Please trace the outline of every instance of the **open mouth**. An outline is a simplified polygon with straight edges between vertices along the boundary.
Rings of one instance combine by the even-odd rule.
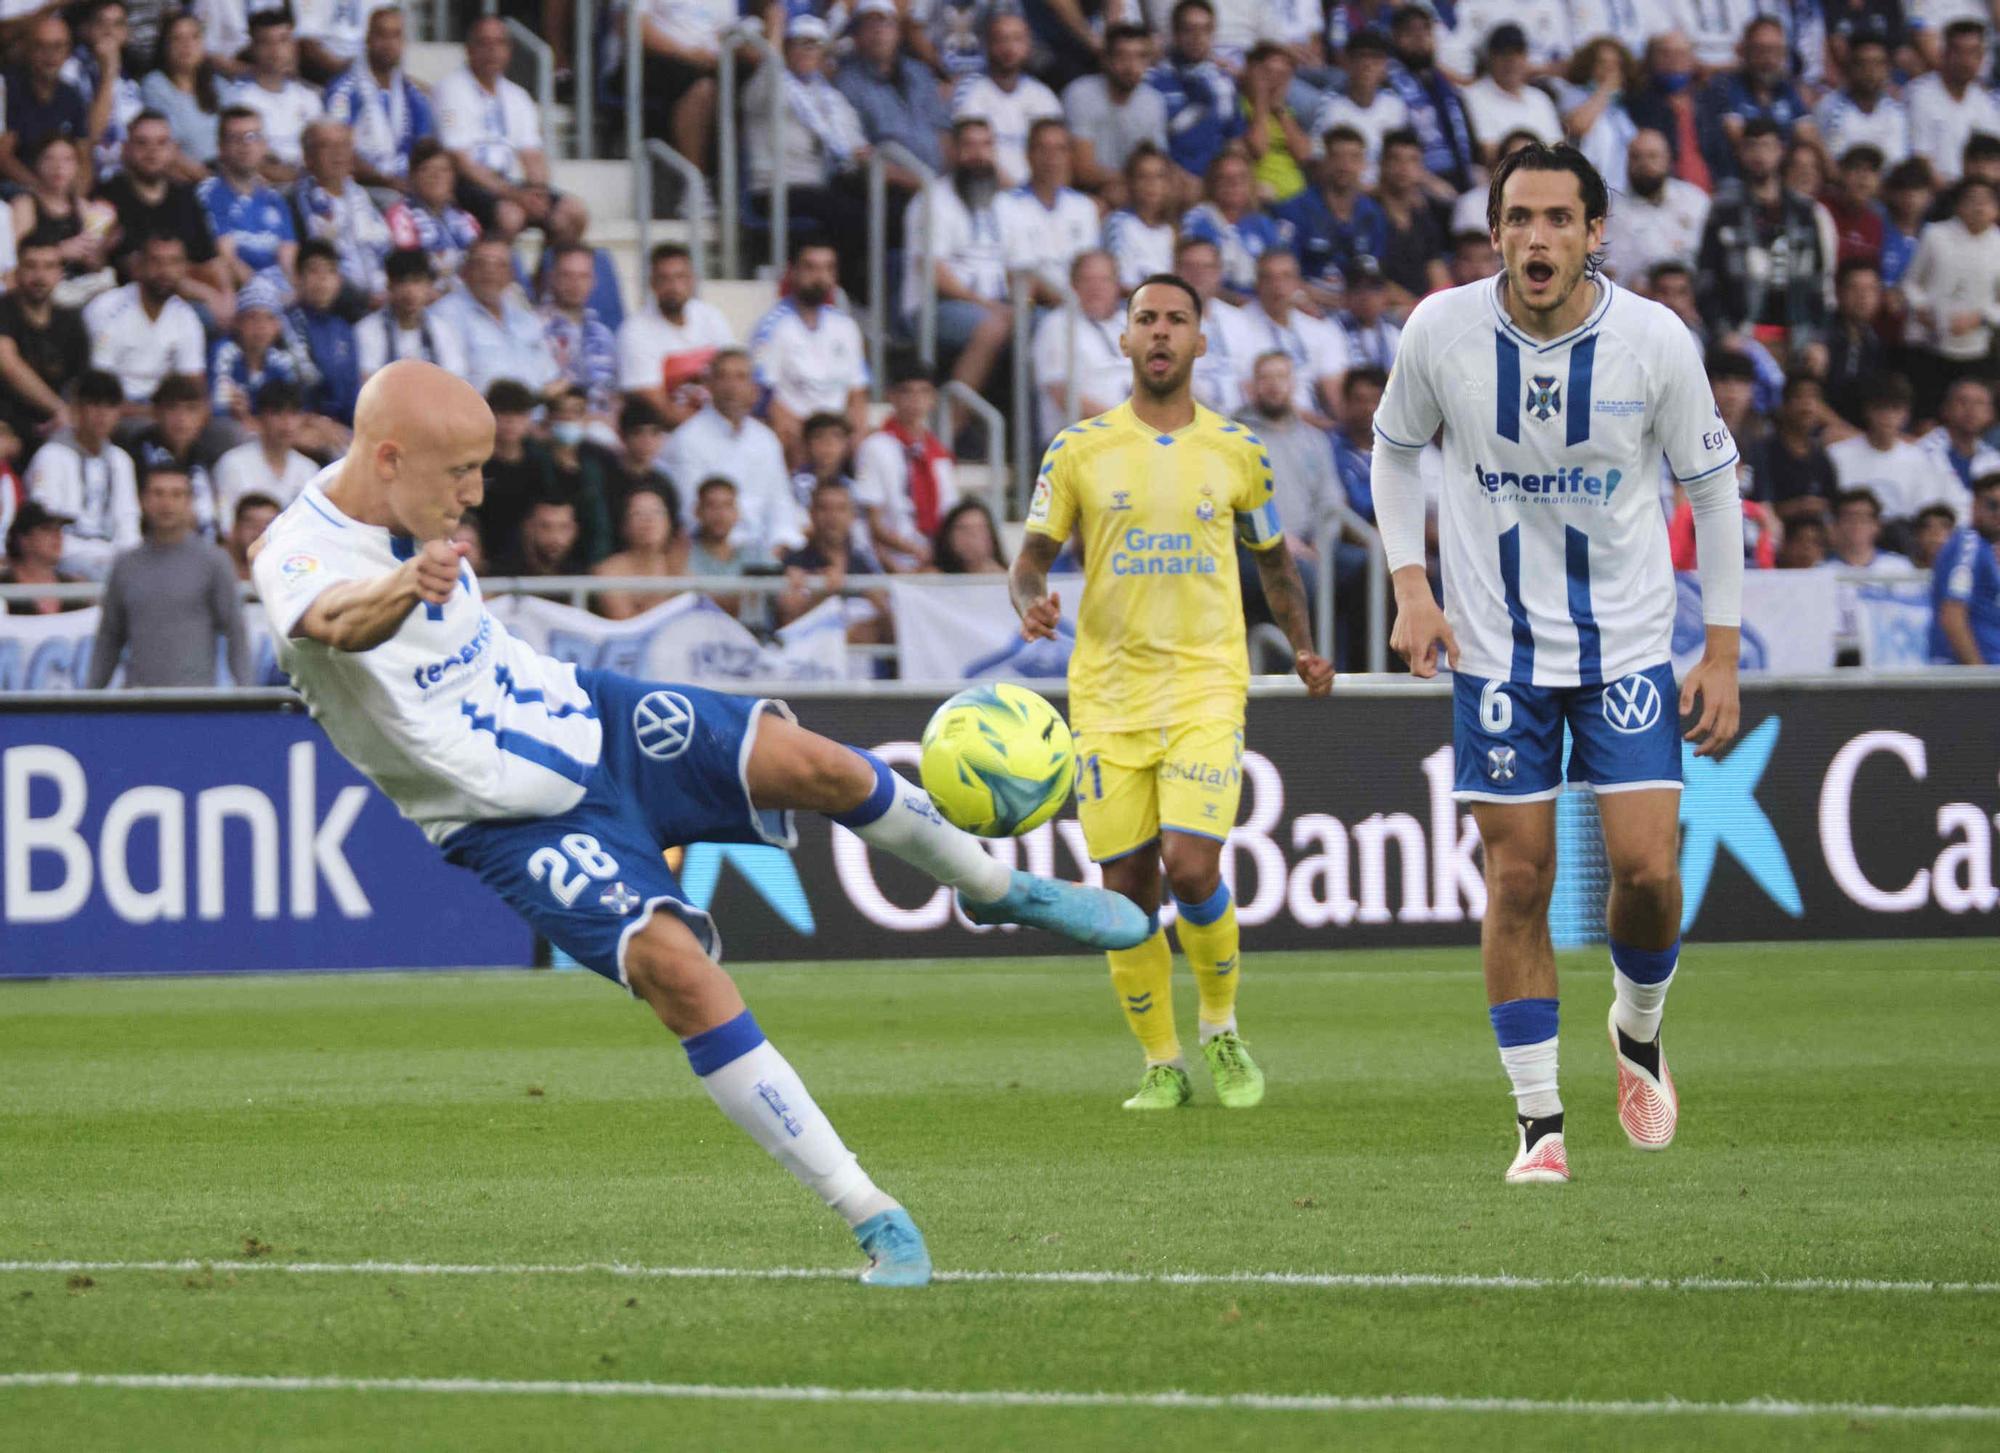
[[[1555,273],[1553,265],[1545,261],[1537,260],[1528,263],[1524,269],[1524,277],[1536,287],[1544,286],[1553,280]]]
[[[1149,368],[1171,367],[1173,360],[1173,356],[1170,350],[1162,348],[1150,351],[1146,356],[1146,363]]]

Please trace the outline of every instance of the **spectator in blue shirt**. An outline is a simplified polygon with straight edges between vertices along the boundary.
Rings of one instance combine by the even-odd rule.
[[[0,106],[0,180],[31,191],[36,181],[26,159],[38,154],[43,142],[52,135],[87,141],[91,134],[88,103],[80,89],[62,79],[61,73],[72,54],[71,31],[59,15],[50,13],[34,24],[23,47],[28,64],[7,74],[0,95],[4,95],[4,106]]]
[[[1470,189],[1475,158],[1471,127],[1458,91],[1436,65],[1433,15],[1426,6],[1412,3],[1399,6],[1391,20],[1391,41],[1395,56],[1388,69],[1387,86],[1404,101],[1409,117],[1407,125],[1421,143],[1423,167],[1429,175],[1442,179],[1457,194]]]
[[[1934,612],[1930,646],[1932,660],[1938,664],[2000,665],[2000,474],[1987,474],[1974,483],[1971,524],[1955,532],[1933,566],[1932,593]]]
[[[909,150],[935,174],[945,170],[943,143],[950,131],[950,114],[933,74],[922,62],[902,52],[900,25],[893,0],[860,0],[853,13],[854,50],[834,74],[834,86],[854,107],[870,145],[893,142]],[[897,180],[914,192],[920,179],[908,173]],[[891,206],[891,217],[900,215],[902,208]]]
[[[1719,76],[1700,100],[1702,148],[1712,177],[1718,182],[1738,176],[1737,148],[1748,122],[1767,118],[1776,125],[1782,142],[1818,138],[1818,129],[1792,81],[1785,32],[1778,19],[1762,15],[1746,25],[1741,46],[1742,68]]]
[[[588,301],[594,278],[592,249],[580,244],[564,244],[554,250],[548,269],[548,297],[540,311],[545,339],[564,384],[582,391],[591,415],[609,425],[617,396],[618,360],[615,336]]]
[[[1207,178],[1208,200],[1189,210],[1181,220],[1181,238],[1209,241],[1217,246],[1222,259],[1224,288],[1237,303],[1249,299],[1256,291],[1258,258],[1271,249],[1290,249],[1293,244],[1293,224],[1274,218],[1257,207],[1251,163],[1246,155],[1233,147],[1219,155],[1211,165]]]
[[[219,341],[211,355],[209,379],[212,411],[217,417],[232,418],[247,426],[252,414],[252,405],[265,383],[280,381],[299,383],[299,358],[285,346],[280,294],[268,280],[258,278],[242,288],[236,298],[231,336]]]
[[[329,84],[323,97],[327,116],[352,128],[356,153],[355,175],[365,186],[400,186],[408,174],[411,147],[420,139],[437,134],[436,118],[429,96],[402,71],[406,29],[401,8],[385,5],[369,14],[363,55]]]
[[[1292,227],[1293,242],[1307,286],[1328,303],[1338,303],[1347,269],[1362,257],[1379,259],[1387,241],[1388,223],[1380,207],[1361,187],[1366,165],[1366,141],[1357,129],[1338,125],[1326,131],[1320,184],[1279,207],[1276,215]]]
[[[1172,12],[1172,46],[1164,60],[1149,73],[1146,81],[1166,100],[1169,154],[1182,172],[1182,194],[1191,204],[1201,196],[1203,179],[1226,144],[1243,134],[1247,123],[1237,102],[1236,85],[1212,56],[1216,20],[1210,0],[1179,0]]]
[[[335,309],[343,287],[339,259],[333,244],[314,238],[299,247],[297,303],[288,310],[286,318],[295,346],[303,348],[307,365],[305,380],[308,411],[338,426],[343,436],[351,426],[360,383],[358,351],[352,325]]]
[[[262,117],[250,108],[231,106],[221,113],[218,172],[200,184],[196,194],[209,218],[217,249],[227,264],[229,285],[239,288],[261,273],[274,273],[283,290],[289,291],[295,272],[298,243],[291,208],[281,194],[264,182],[260,169],[267,148]]]

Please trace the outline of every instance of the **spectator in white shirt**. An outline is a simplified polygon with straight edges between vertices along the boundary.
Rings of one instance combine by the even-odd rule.
[[[736,488],[736,521],[729,534],[730,541],[760,561],[770,561],[803,542],[804,536],[781,443],[770,428],[751,414],[758,392],[748,352],[731,346],[716,353],[708,372],[709,403],[669,435],[660,461],[672,478],[684,487],[681,507],[689,513],[683,524],[693,531],[703,490],[710,479],[723,478]]]
[[[404,71],[405,23],[401,9],[390,6],[373,9],[366,19],[365,53],[328,86],[323,98],[328,116],[353,128],[357,177],[364,185],[403,188],[408,178],[411,150],[417,141],[436,135],[436,117],[430,98]]]
[[[213,471],[217,519],[233,522],[244,497],[254,495],[270,497],[282,508],[290,504],[319,471],[319,465],[295,448],[303,421],[303,401],[297,385],[284,379],[266,383],[254,397],[252,438],[221,455]]]
[[[1068,129],[1061,120],[1045,119],[1032,124],[1028,149],[1030,178],[1026,185],[1000,194],[993,203],[1008,271],[1029,273],[1034,302],[1043,308],[1059,306],[1073,259],[1098,245],[1101,218],[1096,203],[1070,186],[1071,147]]]
[[[906,265],[902,303],[910,327],[916,328],[925,289],[923,270],[925,228],[929,228],[936,293],[936,338],[943,356],[955,359],[952,378],[980,390],[1010,338],[1012,322],[1004,260],[994,202],[998,188],[992,127],[983,119],[968,117],[953,122],[953,168],[912,199],[905,218]]]
[[[1814,114],[1829,157],[1842,158],[1855,146],[1872,145],[1881,151],[1888,165],[1899,163],[1911,154],[1910,117],[1903,103],[1887,91],[1891,76],[1891,59],[1887,43],[1878,36],[1858,34],[1850,39],[1845,67],[1846,86],[1822,98]]]
[[[855,454],[854,498],[864,518],[873,552],[889,572],[912,571],[931,563],[930,537],[960,497],[951,452],[930,428],[938,394],[930,369],[910,359],[892,363],[888,397],[892,412],[882,428],[862,441]]]
[[[1172,270],[1178,218],[1177,174],[1170,157],[1162,150],[1148,144],[1138,147],[1127,160],[1125,171],[1126,206],[1110,214],[1104,222],[1102,244],[1116,262],[1121,291],[1128,291],[1149,275]]]
[[[432,310],[432,318],[456,330],[465,357],[465,378],[483,394],[497,380],[511,379],[540,394],[561,382],[560,370],[547,345],[542,319],[515,298],[511,248],[505,241],[486,236],[470,248],[460,276],[463,285],[449,294]]]
[[[756,383],[768,393],[767,418],[795,465],[801,456],[803,420],[818,412],[846,416],[852,437],[865,433],[870,375],[863,336],[854,319],[832,301],[839,271],[837,251],[829,242],[807,239],[796,246],[790,272],[791,290],[755,325],[750,346]]]
[[[1508,23],[1495,28],[1486,42],[1486,75],[1463,91],[1468,118],[1489,160],[1498,160],[1497,140],[1516,130],[1528,130],[1546,144],[1561,140],[1564,134],[1561,119],[1551,98],[1528,83],[1530,65],[1525,35],[1519,25]]]
[[[688,248],[675,242],[655,245],[649,261],[649,282],[655,305],[630,314],[618,329],[619,386],[629,398],[642,398],[653,404],[670,427],[677,426],[702,406],[698,390],[693,386],[715,350],[736,344],[729,323],[718,310],[695,295],[697,280]]]
[[[1665,260],[1694,264],[1710,207],[1709,195],[1696,185],[1671,175],[1672,156],[1668,139],[1657,130],[1640,130],[1627,146],[1627,190],[1613,199],[1612,218],[1606,226],[1606,271],[1629,287],[1640,288],[1653,266]]]
[[[194,0],[192,11],[203,23],[205,51],[218,76],[229,78],[240,77],[248,69],[241,56],[249,44],[248,12],[250,0]]]
[[[366,317],[354,326],[359,375],[363,382],[389,362],[416,357],[461,377],[466,376],[466,358],[457,327],[433,319],[430,312],[437,299],[435,275],[428,253],[414,248],[390,253],[386,265],[387,305]]]
[[[1300,268],[1293,252],[1274,248],[1258,259],[1256,298],[1243,308],[1243,316],[1258,344],[1252,355],[1238,361],[1238,387],[1248,394],[1257,356],[1273,351],[1282,352],[1291,360],[1294,391],[1293,408],[1302,420],[1320,429],[1331,429],[1339,395],[1340,382],[1349,365],[1345,333],[1339,326],[1302,312],[1296,305],[1302,293]]]
[[[140,543],[140,515],[133,458],[110,440],[120,416],[124,392],[115,376],[93,369],[80,376],[71,390],[69,402],[72,426],[53,435],[37,452],[24,478],[29,497],[53,514],[67,518],[60,569],[76,576],[96,580],[105,579],[115,555]]]
[[[652,134],[664,133],[677,151],[701,164],[709,154],[716,121],[723,32],[738,21],[737,0],[642,0],[641,32],[645,71],[643,88]]]
[[[1106,412],[1130,396],[1133,366],[1122,350],[1123,318],[1116,264],[1108,252],[1094,250],[1081,253],[1072,264],[1070,279],[1076,305],[1048,311],[1037,325],[1033,339],[1033,376],[1038,386],[1038,424],[1040,441],[1048,441],[1070,422]],[[1076,380],[1076,409],[1068,409],[1069,382]]]
[[[254,11],[249,20],[251,72],[230,94],[229,103],[256,111],[262,120],[266,146],[263,169],[266,179],[282,187],[291,184],[303,163],[303,135],[306,125],[323,112],[319,93],[296,78],[297,50],[289,13],[283,9]]]
[[[1901,284],[1910,319],[1909,341],[1919,352],[1921,365],[1917,403],[1920,415],[1931,414],[1950,380],[1985,371],[1996,325],[2000,325],[2000,201],[2000,189],[1984,178],[1967,176],[1959,185],[1954,217],[1924,227],[1914,259]]]
[[[324,86],[354,63],[360,55],[369,18],[376,9],[393,8],[392,0],[293,0],[300,71],[312,82]]]
[[[1906,90],[1911,152],[1927,160],[1940,181],[1952,181],[1960,175],[1965,142],[1975,133],[2000,136],[2000,104],[1979,78],[1986,65],[1987,27],[1976,20],[1966,19],[1946,25],[1939,68],[1912,81]]]
[[[442,79],[436,89],[439,135],[458,165],[461,203],[488,229],[512,238],[523,226],[544,226],[553,203],[539,111],[529,93],[505,76],[512,46],[504,21],[491,13],[474,21],[465,35],[466,66]]]
[[[1243,405],[1242,377],[1250,371],[1261,348],[1257,334],[1243,310],[1220,295],[1223,273],[1220,249],[1207,239],[1185,238],[1177,245],[1174,271],[1195,288],[1202,301],[1201,325],[1207,351],[1194,362],[1193,389],[1196,400],[1218,413],[1234,415]]]
[[[829,32],[826,22],[811,14],[794,15],[786,25],[782,65],[763,64],[746,86],[742,106],[750,192],[765,207],[774,184],[786,186],[794,227],[804,218],[835,239],[860,239],[867,229],[866,191],[861,172],[872,150],[853,104],[832,83],[823,70]],[[861,296],[867,287],[865,250],[850,246],[846,285],[850,295]],[[769,125],[771,89],[782,85],[785,102],[785,122],[776,138]]]
[[[1378,180],[1382,140],[1387,134],[1410,125],[1408,107],[1400,95],[1386,86],[1390,49],[1387,39],[1373,31],[1359,31],[1348,40],[1344,58],[1347,80],[1346,94],[1331,94],[1319,109],[1313,125],[1313,136],[1320,140],[1337,127],[1349,127],[1362,137],[1366,151],[1362,185],[1372,188]]]
[[[1957,510],[1958,502],[1935,474],[1921,449],[1901,436],[1910,416],[1912,390],[1902,375],[1882,375],[1866,388],[1862,405],[1864,432],[1831,444],[1826,450],[1841,490],[1868,489],[1881,501],[1884,517],[1891,522],[1909,522],[1924,507],[1940,502]]]
[[[1124,169],[1137,147],[1145,143],[1163,151],[1168,141],[1165,99],[1144,79],[1152,57],[1152,38],[1143,26],[1128,23],[1109,26],[1103,38],[1103,73],[1082,76],[1068,84],[1062,95],[1063,112],[1072,135],[1074,181],[1080,189],[1096,194],[1112,207],[1125,205]]]
[[[205,374],[205,334],[198,314],[178,293],[187,265],[185,243],[176,235],[157,234],[149,237],[134,259],[134,282],[94,298],[82,314],[92,344],[92,366],[113,374],[121,383],[132,414],[147,414],[154,391],[168,374],[188,375],[201,382]]]
[[[1033,41],[1026,21],[1014,12],[995,12],[987,23],[987,73],[967,76],[960,81],[951,103],[954,120],[977,117],[986,121],[993,130],[996,166],[1002,185],[1009,188],[1023,184],[1028,179],[1027,146],[1029,128],[1037,119],[1063,117],[1062,105],[1048,87],[1025,72]]]
[[[1990,385],[1980,377],[1959,378],[1946,389],[1938,411],[1939,425],[1918,441],[1938,482],[1939,498],[1953,501],[1957,518],[1965,520],[1974,482],[1987,474],[2000,472],[2000,452],[1985,441],[1995,421],[1995,407]]]

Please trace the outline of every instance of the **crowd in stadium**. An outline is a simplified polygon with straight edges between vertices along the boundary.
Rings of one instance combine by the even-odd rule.
[[[737,67],[750,220],[785,187],[792,225],[779,302],[743,337],[706,301],[687,250],[663,244],[645,261],[646,298],[628,300],[579,200],[554,188],[541,108],[507,73],[512,43],[499,17],[464,16],[465,65],[428,91],[404,74],[405,13],[346,0],[255,10],[258,0],[104,0],[68,5],[5,0],[0,190],[0,581],[109,580],[100,680],[170,603],[193,624],[149,645],[180,664],[128,670],[127,680],[200,679],[226,617],[252,541],[346,443],[359,386],[389,359],[423,356],[473,381],[498,420],[484,509],[460,528],[475,567],[494,576],[786,574],[782,595],[732,602],[760,627],[783,624],[863,574],[1005,569],[1001,526],[954,472],[978,425],[936,406],[948,378],[1033,415],[1037,445],[1130,392],[1118,344],[1123,293],[1152,271],[1183,274],[1206,300],[1200,401],[1252,423],[1278,462],[1279,509],[1308,585],[1332,570],[1347,621],[1364,620],[1372,417],[1408,311],[1429,292],[1493,275],[1486,168],[1525,140],[1573,141],[1613,187],[1605,272],[1678,313],[1704,347],[1720,414],[1741,444],[1745,560],[1760,569],[1934,570],[1936,660],[2000,663],[2000,432],[1992,390],[2000,307],[2000,28],[1983,0],[1463,0],[1455,7],[1366,0],[793,0],[756,11],[782,64],[731,47],[737,0],[643,0],[646,127],[713,173],[722,65]],[[886,146],[898,254],[886,415],[870,404],[864,163]],[[1017,275],[1032,302],[1032,398],[1008,398]],[[571,58],[567,4],[540,16],[573,84],[618,93],[596,57]],[[1688,505],[1661,481],[1677,567],[1694,565]],[[666,597],[608,589],[593,608],[631,617]],[[908,347],[935,287],[936,369]],[[766,119],[780,85],[788,123],[775,138]],[[11,613],[75,603],[13,598]]]

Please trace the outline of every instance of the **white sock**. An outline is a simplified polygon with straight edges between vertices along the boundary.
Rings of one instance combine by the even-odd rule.
[[[1198,1019],[1198,1029],[1199,1043],[1205,1045],[1218,1035],[1227,1032],[1236,1032],[1238,1026],[1233,1012],[1226,1021],[1213,1024],[1204,1019]]]
[[[1500,1057],[1512,1083],[1519,1113],[1532,1119],[1541,1119],[1561,1112],[1563,1107],[1557,1090],[1558,1078],[1557,1038],[1552,1037],[1541,1042],[1500,1048]]]
[[[703,1086],[722,1112],[790,1172],[853,1226],[899,1204],[875,1186],[783,1056],[762,1035],[747,1009],[738,1019],[684,1042]],[[733,1056],[718,1065],[713,1061],[733,1051]]]
[[[1665,999],[1672,982],[1672,975],[1655,983],[1636,982],[1614,966],[1615,1021],[1620,1029],[1633,1040],[1648,1044],[1659,1037]]]
[[[913,865],[942,884],[962,892],[975,903],[991,903],[1005,896],[1012,884],[1012,871],[986,851],[979,839],[949,824],[941,817],[925,789],[896,773],[870,754],[863,753],[878,769],[878,793],[860,810],[834,818],[870,845]],[[878,814],[864,823],[853,820],[872,811]]]

